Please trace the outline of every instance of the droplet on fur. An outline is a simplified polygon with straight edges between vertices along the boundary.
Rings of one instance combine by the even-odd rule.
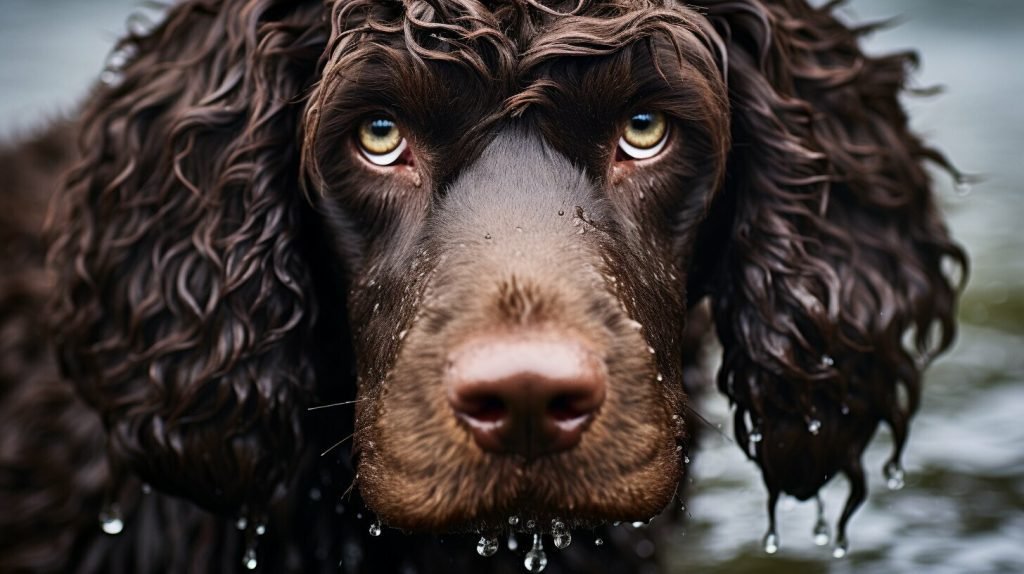
[[[652,346],[648,346],[647,348],[649,353],[653,355],[654,353],[655,355],[655,350]]]
[[[538,532],[533,535],[533,546],[530,551],[526,554],[524,561],[524,566],[527,571],[533,573],[538,573],[543,571],[547,567],[548,560],[543,548],[541,536]]]
[[[507,546],[510,551],[515,551],[518,547],[518,542],[514,534],[515,533],[510,533],[507,543]]]
[[[124,524],[118,504],[112,504],[100,511],[99,519],[103,532],[110,535],[115,535],[120,534],[123,530]]]
[[[476,549],[479,555],[485,557],[493,556],[498,551],[498,542],[497,537],[491,536],[482,536],[478,542]]]
[[[246,549],[243,558],[243,563],[244,567],[248,570],[255,570],[258,565],[258,560],[255,548],[250,547]]]
[[[658,382],[662,382],[664,379],[663,375],[660,373],[658,373],[656,377],[656,379]]]
[[[891,490],[895,491],[900,490],[905,487],[905,473],[897,461],[888,461],[883,469],[886,480],[887,487]]]
[[[404,340],[404,339],[408,332],[407,328],[398,333],[398,340]]]
[[[834,358],[827,354],[823,354],[821,358],[821,363],[827,367],[833,367],[835,363]]]
[[[779,542],[777,534],[774,530],[770,530],[765,536],[763,540],[763,548],[765,552],[770,555],[776,554],[779,549]]]
[[[642,528],[646,524],[642,521],[635,521],[631,523],[634,528]]]
[[[848,542],[845,538],[839,538],[837,541],[832,554],[834,558],[839,559],[844,558],[847,554],[849,549]]]
[[[509,525],[514,526],[518,525],[520,520],[518,516],[514,515],[513,515],[508,518],[508,521]]]
[[[821,421],[817,419],[811,419],[808,423],[808,431],[813,435],[818,435],[821,429],[822,425]]]
[[[379,521],[374,521],[370,526],[368,531],[371,536],[375,537],[380,536],[381,532],[381,525]]]

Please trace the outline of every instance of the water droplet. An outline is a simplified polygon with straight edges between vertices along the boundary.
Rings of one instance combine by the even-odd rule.
[[[509,538],[507,542],[507,546],[510,551],[515,551],[518,547],[518,542],[515,537],[514,533],[510,533]]]
[[[151,494],[152,492],[152,486],[147,483],[142,483],[141,488],[142,493],[146,495]]]
[[[263,536],[266,532],[266,525],[263,523],[257,523],[255,527],[255,532],[256,536]]]
[[[844,402],[841,406],[841,413],[844,415],[848,415],[850,411],[849,406],[845,403]]]
[[[492,235],[490,233],[486,233],[484,236],[485,239],[488,240],[492,239]]]
[[[565,211],[561,209],[557,211],[558,215],[559,216],[564,216]]]
[[[688,456],[684,456],[684,460],[683,458],[684,464],[688,464],[690,463],[690,459]]]
[[[244,516],[240,516],[237,520],[235,524],[238,530],[243,531],[247,528],[248,524],[248,519]]]
[[[834,558],[839,559],[844,558],[847,554],[849,549],[848,545],[848,541],[844,538],[837,539],[837,541],[832,554]]]
[[[760,443],[763,439],[763,435],[759,427],[755,426],[752,430],[749,436],[750,442],[755,443]]]
[[[309,498],[314,501],[319,501],[322,495],[320,490],[317,488],[312,488],[309,492]]]
[[[955,192],[957,196],[964,197],[970,195],[973,190],[973,186],[971,181],[968,178],[962,177],[956,179],[955,186]]]
[[[536,528],[536,523],[533,519],[526,521],[526,525],[527,529],[532,530]]]
[[[519,226],[516,226],[515,228],[516,232],[522,233],[523,232],[523,228]]]
[[[829,544],[830,540],[830,534],[829,527],[826,521],[820,518],[819,518],[815,525],[813,532],[815,545],[820,546],[825,546]]]
[[[594,544],[596,546],[602,546],[604,543],[603,539],[599,537],[597,537],[596,539],[595,537]]]
[[[646,524],[642,521],[635,521],[631,523],[634,528],[642,528]]]
[[[809,432],[813,435],[818,435],[821,429],[822,425],[821,421],[817,419],[811,419],[808,423],[807,427]]]
[[[491,536],[482,536],[478,542],[476,549],[479,555],[485,557],[493,556],[498,551],[498,542],[497,537]]]
[[[763,548],[766,554],[772,555],[778,552],[779,548],[779,542],[777,534],[773,531],[769,531],[765,536],[763,540]]]
[[[514,526],[518,525],[520,520],[518,516],[514,515],[513,515],[508,518],[508,521],[509,525]]]
[[[901,490],[905,485],[905,475],[904,471],[896,461],[888,461],[884,468],[884,474],[886,478],[886,484],[889,489],[894,491]]]
[[[398,340],[404,340],[404,339],[408,332],[407,328],[406,330],[402,330],[398,335]]]
[[[526,555],[524,561],[524,566],[528,572],[535,573],[541,572],[546,568],[548,560],[543,548],[540,533],[535,533],[533,537],[533,547]]]
[[[116,504],[112,504],[100,511],[99,518],[103,532],[110,535],[115,535],[119,534],[123,531],[124,525],[119,506]]]
[[[655,350],[652,346],[648,346],[647,349],[650,354],[655,354]]]
[[[375,521],[370,525],[369,530],[369,534],[374,537],[380,536],[381,532],[381,525],[379,521]]]
[[[564,523],[556,520],[552,522],[552,534],[555,547],[559,549],[564,549],[570,546],[572,539],[571,533],[569,532]]]
[[[681,445],[677,445],[676,447],[676,451],[679,452],[683,451],[682,450],[682,446]]]
[[[656,377],[656,379],[658,382],[662,382],[664,379],[663,375],[660,373],[658,373]]]
[[[822,364],[828,367],[833,367],[835,363],[834,358],[827,354],[823,354],[821,358]]]
[[[254,570],[258,565],[258,561],[256,552],[255,548],[249,547],[245,552],[243,558],[243,564],[246,569],[250,570]]]

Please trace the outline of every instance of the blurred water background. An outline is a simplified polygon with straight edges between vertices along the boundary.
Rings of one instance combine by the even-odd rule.
[[[710,397],[699,408],[723,433],[709,432],[696,461],[694,483],[686,506],[692,518],[672,543],[667,569],[672,572],[747,573],[818,573],[831,572],[1024,573],[1024,255],[1024,135],[1024,0],[853,0],[841,11],[851,22],[900,17],[900,24],[871,38],[866,45],[872,54],[910,48],[920,50],[924,64],[915,79],[919,88],[942,84],[947,91],[939,97],[906,99],[917,129],[950,155],[962,170],[985,177],[968,195],[959,194],[947,177],[936,172],[939,194],[955,235],[967,248],[972,260],[972,277],[961,308],[961,335],[954,349],[929,370],[922,409],[913,426],[906,458],[907,486],[899,492],[887,491],[881,469],[891,443],[883,430],[868,453],[871,497],[850,524],[851,555],[838,561],[812,541],[815,506],[784,499],[779,508],[781,550],[774,557],[763,554],[760,541],[766,527],[765,494],[758,471],[726,436],[732,436],[728,407],[720,397]],[[112,43],[125,28],[126,17],[138,8],[137,0],[0,0],[0,139],[10,139],[72,109],[98,75]],[[847,492],[841,479],[827,489],[824,500],[833,525]]]

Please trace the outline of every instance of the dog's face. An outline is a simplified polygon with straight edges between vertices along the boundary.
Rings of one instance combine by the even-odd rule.
[[[477,528],[501,524],[511,515],[582,522],[647,519],[664,507],[675,492],[687,446],[681,357],[688,261],[694,237],[722,173],[727,130],[724,88],[695,16],[685,11],[624,12],[612,21],[587,16],[550,18],[542,32],[513,39],[498,32],[516,24],[489,13],[471,26],[433,37],[427,24],[415,24],[411,37],[395,33],[389,15],[368,8],[351,15],[351,36],[336,49],[324,73],[338,80],[323,84],[307,129],[314,131],[321,203],[352,279],[348,302],[358,361],[359,385],[355,442],[361,491],[371,507],[393,526],[416,529]],[[488,49],[459,47],[471,34],[485,35]],[[625,43],[620,39],[630,26],[644,32]]]

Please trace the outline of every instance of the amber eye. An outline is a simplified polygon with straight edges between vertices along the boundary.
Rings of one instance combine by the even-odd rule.
[[[358,132],[358,142],[361,152],[371,163],[381,166],[391,165],[399,159],[406,147],[407,143],[396,123],[392,120],[381,117],[373,117],[363,121],[360,125]]]
[[[632,116],[626,123],[623,134],[619,141],[619,148],[629,157],[635,159],[644,159],[653,157],[662,151],[668,141],[668,123],[664,114],[660,112],[640,112]]]

